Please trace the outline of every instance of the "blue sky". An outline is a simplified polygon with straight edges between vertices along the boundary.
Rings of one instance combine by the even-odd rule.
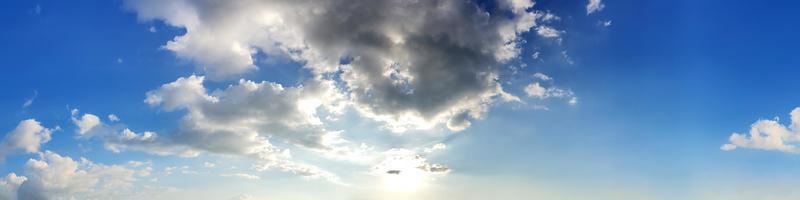
[[[359,1],[323,4],[313,1],[293,3],[243,1],[238,4],[187,0],[168,3],[157,1],[12,1],[0,3],[0,47],[0,92],[0,133],[4,138],[0,152],[4,160],[0,168],[1,199],[99,198],[104,199],[491,199],[798,199],[800,195],[791,186],[799,183],[798,152],[793,145],[800,142],[800,101],[800,84],[792,84],[800,72],[792,52],[798,43],[796,2],[712,1],[645,1],[603,0],[592,13],[588,1],[538,1],[532,6],[525,1],[439,1],[440,11],[425,3],[389,5]],[[93,115],[101,122],[80,128]],[[399,12],[369,13],[372,7]],[[532,25],[518,19],[536,15]],[[412,11],[440,18],[414,16]],[[158,135],[154,139],[146,137],[146,130]],[[504,52],[508,43],[517,51]],[[123,188],[122,192],[110,192],[111,188]],[[75,169],[58,168],[75,164]]]

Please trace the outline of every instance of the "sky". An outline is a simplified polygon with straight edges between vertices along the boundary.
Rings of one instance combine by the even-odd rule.
[[[0,199],[272,199],[291,200],[322,199],[371,200],[423,199],[662,200],[672,199],[703,200],[800,199],[800,193],[792,186],[800,184],[800,96],[800,84],[796,83],[800,62],[792,52],[799,43],[797,1],[689,1],[580,0],[572,1],[487,0],[377,1],[370,0],[296,1],[258,0],[226,1],[200,0],[30,1],[0,1],[0,94]]]

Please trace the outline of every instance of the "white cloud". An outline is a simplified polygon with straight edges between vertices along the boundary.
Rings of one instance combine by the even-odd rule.
[[[214,163],[208,162],[204,162],[203,165],[205,168],[213,168],[217,165]]]
[[[209,94],[203,84],[205,78],[200,75],[180,78],[155,90],[147,92],[145,102],[166,111],[186,110],[186,114],[181,121],[179,130],[173,135],[161,136],[153,132],[136,133],[128,129],[120,129],[97,122],[103,133],[91,133],[104,140],[106,149],[117,152],[127,149],[138,150],[160,155],[196,156],[202,152],[236,155],[252,158],[273,168],[297,174],[306,177],[338,181],[338,177],[323,170],[292,161],[288,149],[281,149],[272,145],[272,140],[321,152],[339,151],[342,147],[336,146],[347,142],[340,138],[338,132],[326,130],[316,113],[323,110],[328,113],[340,112],[336,101],[342,98],[331,81],[317,80],[308,80],[302,86],[286,88],[279,84],[267,82],[255,82],[242,80],[237,84]],[[94,116],[89,113],[83,116]],[[83,120],[75,120],[77,124]]]
[[[586,7],[587,14],[591,14],[603,10],[605,7],[601,0],[589,0],[589,1]]]
[[[259,164],[253,166],[253,170],[262,171],[276,169],[285,172],[294,173],[292,174],[298,175],[306,179],[316,179],[329,181],[329,182],[341,185],[347,185],[346,183],[342,182],[340,178],[336,175],[332,173],[318,167],[311,165],[298,163],[286,160],[279,160],[281,161],[267,162],[263,162]]]
[[[413,151],[406,149],[391,149],[383,153],[383,160],[372,168],[371,174],[381,179],[384,185],[385,189],[396,191],[412,191],[425,186],[436,177],[450,173],[450,168],[440,164],[432,164],[428,162],[424,155],[418,154]]]
[[[539,82],[535,82],[526,86],[524,89],[526,93],[529,97],[535,97],[540,99],[553,98],[569,98],[569,102],[577,99],[573,99],[574,95],[573,92],[554,87],[547,88],[542,86]]]
[[[385,159],[373,167],[373,173],[380,175],[390,175],[406,173],[421,173],[440,174],[447,173],[451,170],[444,165],[428,163],[426,158],[422,155],[417,154],[413,151],[405,149],[391,149],[383,153],[385,154]]]
[[[752,124],[748,135],[737,133],[733,133],[729,138],[730,143],[722,145],[720,148],[723,150],[728,151],[734,150],[738,148],[747,148],[765,150],[770,150],[794,153],[800,153],[795,145],[800,141],[800,106],[791,112],[791,121],[788,126],[782,125],[777,119],[773,120],[759,120]]]
[[[536,82],[530,84],[524,88],[525,91],[528,96],[531,97],[545,98],[547,95],[547,89],[541,86],[540,83]]]
[[[31,106],[34,101],[37,97],[38,95],[38,91],[34,90],[34,95],[30,98],[25,101],[21,107],[23,108],[23,109]]]
[[[150,26],[148,29],[149,32],[153,33],[157,32],[157,30],[154,26]]]
[[[432,153],[434,152],[443,150],[447,148],[447,146],[445,144],[441,143],[437,143],[432,146],[433,147],[427,148],[425,148],[424,151],[426,153]]]
[[[8,133],[0,145],[0,161],[6,155],[11,153],[17,149],[20,149],[27,153],[32,153],[39,152],[41,145],[50,141],[52,132],[60,128],[51,129],[43,127],[40,122],[39,122],[34,119],[27,119],[19,122],[15,129]]]
[[[512,15],[491,15],[471,2],[454,0],[436,1],[313,1],[309,0],[287,1],[244,1],[216,3],[204,1],[150,1],[126,1],[126,6],[137,13],[141,20],[162,20],[172,26],[185,28],[187,32],[166,43],[165,48],[174,52],[180,57],[195,61],[206,76],[214,80],[234,77],[256,70],[254,54],[286,57],[302,63],[318,78],[335,80],[355,109],[365,117],[384,123],[390,130],[401,132],[411,129],[424,129],[446,124],[454,131],[461,130],[468,126],[470,120],[479,119],[496,97],[505,100],[513,100],[512,96],[504,92],[497,79],[496,67],[519,55],[520,34],[527,32],[539,22],[558,18],[551,14],[531,9],[533,2],[528,0],[502,1],[501,9],[510,11]],[[340,60],[349,61],[340,65]]]
[[[318,150],[331,150],[336,143],[342,142],[337,132],[326,130],[317,114],[317,111],[338,112],[340,95],[331,81],[316,80],[307,82],[302,86],[286,88],[277,83],[265,82],[258,83],[244,80],[223,90],[218,90],[212,94],[208,94],[203,84],[204,77],[192,76],[184,78],[180,78],[174,82],[163,85],[160,89],[148,92],[146,102],[153,106],[158,106],[167,111],[172,111],[178,108],[185,109],[188,113],[183,119],[180,139],[197,146],[218,151],[246,154],[257,153],[258,149],[266,148],[266,138],[271,138],[295,145]],[[212,146],[206,144],[208,140],[216,141]]]
[[[107,117],[109,121],[114,122],[120,121],[120,118],[117,116],[113,114],[109,114]]]
[[[242,173],[234,173],[230,174],[222,174],[219,176],[226,177],[232,177],[245,179],[254,180],[259,180],[260,178],[259,176],[250,174]]]
[[[85,114],[80,118],[76,118],[78,113],[79,113],[78,109],[74,109],[70,112],[72,112],[72,120],[74,124],[78,127],[77,131],[79,135],[83,135],[87,133],[92,129],[97,126],[101,124],[100,122],[100,118],[95,115],[91,114]]]
[[[599,24],[604,27],[608,27],[612,25],[612,21],[610,20],[606,20],[604,21],[600,21]]]
[[[527,85],[527,86],[523,88],[528,97],[532,97],[540,99],[556,98],[560,98],[565,99],[569,105],[576,105],[578,102],[577,98],[571,90],[565,90],[554,86],[546,87],[540,82],[536,81]],[[544,74],[540,73],[536,73],[533,75],[534,79],[546,82],[552,84],[553,80],[552,78]]]
[[[555,29],[551,27],[547,26],[539,26],[537,29],[537,34],[543,37],[548,38],[558,38],[562,32]]]
[[[26,164],[24,170],[26,176],[20,177],[13,173],[9,174],[0,184],[7,184],[12,183],[18,187],[7,188],[6,192],[20,199],[110,199],[124,191],[133,188],[132,184],[136,179],[137,170],[130,169],[123,166],[96,164],[84,158],[77,161],[65,156],[59,155],[49,151],[40,154],[40,159],[30,159]]]
[[[27,180],[27,177],[23,176],[19,176],[14,173],[9,173],[4,177],[0,178],[0,199],[7,200],[14,200],[18,199],[17,194],[18,189],[21,184]]]
[[[534,78],[544,81],[551,81],[552,79],[552,78],[542,73],[536,72],[538,73],[534,73],[533,76]]]

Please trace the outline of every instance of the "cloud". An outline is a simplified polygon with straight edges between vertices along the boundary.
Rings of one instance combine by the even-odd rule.
[[[605,6],[602,2],[602,0],[589,0],[589,2],[586,7],[587,15],[590,14],[601,11],[602,10],[606,7]]]
[[[598,24],[604,27],[608,27],[612,25],[612,21],[610,20],[607,20],[603,21],[599,21]]]
[[[537,34],[543,37],[548,38],[558,38],[562,32],[555,29],[551,27],[545,26],[539,26],[537,29]]]
[[[552,78],[542,73],[536,72],[538,73],[534,73],[533,76],[534,78],[544,81],[551,81],[552,79]]]
[[[528,84],[523,90],[528,95],[526,96],[540,99],[557,98],[567,99],[567,103],[571,105],[577,105],[577,98],[571,90],[566,90],[555,87],[554,86],[548,87],[543,86],[539,81]],[[536,73],[532,76],[536,79],[547,82],[553,82],[552,78],[544,74],[540,73]]]
[[[34,95],[23,103],[23,105],[21,106],[23,109],[31,106],[34,101],[37,97],[38,95],[38,91],[34,90]]]
[[[437,164],[432,164],[428,162],[424,155],[416,153],[415,151],[407,149],[391,149],[383,153],[383,158],[381,162],[372,167],[370,174],[381,179],[387,189],[392,190],[413,190],[421,187],[431,181],[435,178],[449,173],[451,169],[445,165]]]
[[[780,124],[777,118],[774,120],[759,120],[752,124],[748,135],[737,133],[733,133],[729,138],[730,143],[722,145],[720,148],[725,151],[731,151],[740,148],[744,148],[779,151],[793,153],[800,153],[795,145],[800,141],[800,106],[790,112],[791,121],[788,126]]]
[[[219,90],[209,95],[203,85],[204,76],[190,76],[176,80],[148,93],[145,102],[153,106],[157,106],[167,111],[173,111],[177,109],[186,109],[187,115],[182,119],[181,135],[177,139],[218,151],[240,153],[253,153],[253,149],[242,149],[263,146],[267,138],[273,138],[287,143],[312,149],[325,150],[333,149],[333,145],[342,140],[336,132],[325,129],[321,120],[317,115],[318,111],[338,112],[338,100],[342,98],[331,81],[317,80],[308,81],[301,86],[285,88],[280,84],[263,81],[258,83],[242,80],[237,84],[228,86],[225,90]],[[215,146],[207,146],[206,141],[212,139],[216,141]]]
[[[74,124],[78,127],[77,131],[79,135],[83,135],[87,133],[92,129],[97,126],[100,125],[100,118],[95,115],[91,114],[85,114],[81,117],[80,118],[76,118],[79,111],[78,109],[74,109],[71,111],[72,115],[72,120]]]
[[[262,54],[296,60],[313,73],[315,78],[334,81],[355,109],[364,117],[384,123],[388,129],[398,132],[414,129],[427,129],[437,125],[452,124],[448,128],[455,131],[465,129],[471,120],[479,119],[495,99],[514,100],[513,96],[505,92],[499,83],[497,69],[506,62],[517,57],[522,40],[519,36],[544,21],[556,18],[551,14],[531,9],[534,2],[525,0],[503,1],[497,11],[483,9],[473,2],[454,0],[430,1],[313,1],[309,0],[289,1],[239,1],[233,2],[195,1],[149,1],[125,1],[125,6],[136,12],[140,20],[162,20],[168,25],[185,28],[187,32],[166,43],[164,48],[174,52],[180,57],[194,61],[207,77],[213,80],[226,79],[257,70],[255,58]],[[509,16],[490,12],[510,12]],[[165,104],[166,109],[173,107]]]
[[[120,118],[117,116],[113,114],[109,114],[107,117],[109,121],[114,122],[120,121]]]
[[[107,199],[132,188],[137,176],[137,170],[127,168],[123,166],[96,164],[84,158],[77,161],[69,157],[59,155],[49,151],[40,154],[40,159],[29,159],[24,168],[25,176],[18,176],[13,173],[8,174],[0,183],[15,186],[7,188],[4,192],[8,192],[9,197],[14,197],[21,199]]]
[[[53,129],[43,127],[40,122],[39,122],[34,119],[27,119],[19,122],[15,129],[8,133],[0,145],[0,160],[17,149],[20,149],[27,153],[32,153],[39,152],[41,145],[50,141],[52,132],[60,129],[57,127]]]
[[[254,180],[259,180],[260,178],[259,176],[250,174],[242,173],[235,173],[231,174],[222,174],[219,176],[226,177],[232,177],[245,179]]]
[[[17,194],[18,189],[21,184],[27,180],[27,177],[23,176],[19,176],[14,173],[9,173],[4,177],[0,178],[0,199],[9,200],[14,200],[18,199]]]
[[[279,84],[267,82],[255,82],[242,80],[237,84],[209,94],[203,84],[205,77],[199,76],[181,77],[173,82],[165,84],[155,90],[147,92],[144,102],[168,112],[185,110],[186,114],[180,122],[180,128],[173,134],[164,136],[148,131],[137,133],[129,129],[104,124],[100,122],[90,131],[78,134],[87,134],[103,140],[105,148],[114,152],[119,152],[127,149],[141,151],[159,155],[197,156],[202,152],[243,156],[254,159],[263,165],[262,170],[273,168],[297,174],[307,178],[318,178],[339,183],[338,176],[313,166],[292,161],[288,149],[282,149],[273,145],[270,139],[319,152],[337,151],[341,149],[337,144],[347,142],[340,138],[338,132],[326,130],[317,116],[317,111],[338,112],[335,104],[338,94],[330,81],[310,80],[300,87],[285,88]],[[79,125],[85,120],[73,120]],[[83,116],[93,116],[91,113]]]

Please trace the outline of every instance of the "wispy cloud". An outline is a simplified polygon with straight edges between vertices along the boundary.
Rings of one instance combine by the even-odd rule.
[[[38,91],[34,90],[34,95],[26,100],[22,105],[21,107],[24,109],[29,107],[33,104],[35,100],[38,96]]]

